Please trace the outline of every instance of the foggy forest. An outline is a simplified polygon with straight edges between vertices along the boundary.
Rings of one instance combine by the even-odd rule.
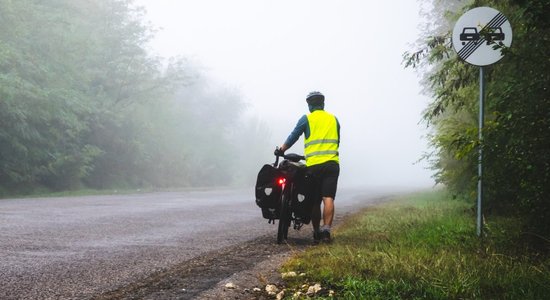
[[[184,58],[167,59],[151,55],[145,46],[155,31],[143,19],[144,10],[127,1],[100,0],[96,1],[0,1],[0,71],[0,194],[46,190],[54,191],[81,188],[107,189],[112,188],[211,186],[239,184],[255,176],[257,166],[251,163],[260,144],[253,141],[269,136],[269,128],[257,119],[243,116],[246,106],[238,91],[210,79],[198,68]]]

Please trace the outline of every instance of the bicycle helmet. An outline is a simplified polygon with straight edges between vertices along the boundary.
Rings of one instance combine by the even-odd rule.
[[[319,104],[324,103],[324,100],[325,98],[323,94],[317,91],[313,91],[308,94],[306,98],[306,102],[309,104]]]

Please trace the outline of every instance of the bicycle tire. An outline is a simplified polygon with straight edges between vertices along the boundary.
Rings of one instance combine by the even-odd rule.
[[[289,187],[286,187],[281,194],[281,205],[279,222],[278,227],[277,240],[278,245],[284,242],[283,241],[287,239],[291,218],[290,205],[290,191]]]

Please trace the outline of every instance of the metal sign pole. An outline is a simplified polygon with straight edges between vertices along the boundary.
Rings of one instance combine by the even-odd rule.
[[[479,142],[478,175],[478,182],[477,205],[477,229],[476,231],[478,236],[481,236],[482,232],[482,208],[483,188],[482,184],[483,180],[482,176],[483,172],[483,138],[484,116],[484,96],[485,92],[484,79],[484,68],[485,67],[481,66],[479,75],[480,79],[479,114],[479,130],[478,134]]]
[[[470,10],[463,14],[457,21],[453,29],[452,38],[452,44],[458,56],[469,64],[480,67],[480,93],[479,116],[479,131],[478,136],[479,140],[478,175],[477,212],[477,235],[482,236],[483,226],[482,202],[483,196],[483,151],[484,145],[483,138],[484,116],[484,98],[485,94],[484,77],[484,67],[496,63],[504,56],[501,50],[494,47],[495,42],[506,47],[510,47],[512,42],[512,29],[509,20],[501,13],[497,10],[489,7],[478,7]]]

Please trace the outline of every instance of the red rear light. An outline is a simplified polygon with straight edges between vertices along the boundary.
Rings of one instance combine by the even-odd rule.
[[[285,178],[281,178],[277,180],[277,183],[280,185],[284,185],[286,181],[286,179]]]

